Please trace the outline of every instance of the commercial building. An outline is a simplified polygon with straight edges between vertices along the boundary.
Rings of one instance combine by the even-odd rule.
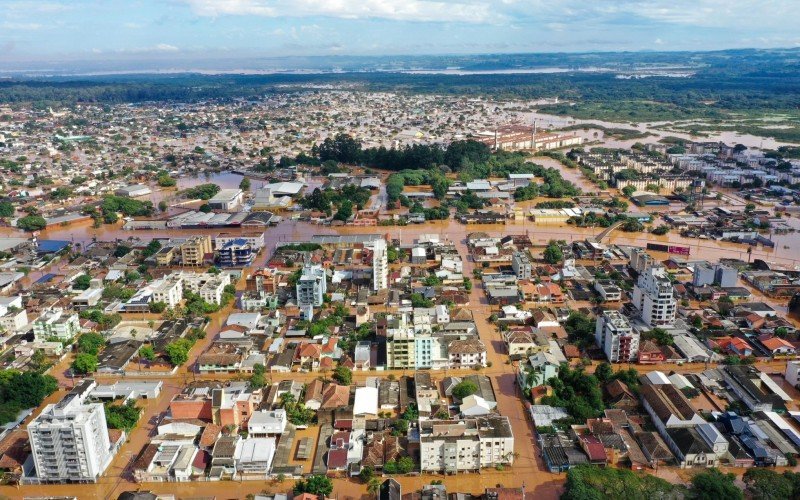
[[[514,438],[508,417],[500,416],[488,416],[457,421],[423,420],[419,421],[420,465],[422,473],[429,472],[456,473],[461,472],[478,471],[482,468],[513,464],[514,454]]]
[[[221,189],[216,196],[207,201],[209,205],[212,209],[221,210],[232,210],[241,205],[243,198],[243,193],[241,189]]]
[[[738,279],[738,271],[734,268],[720,264],[713,266],[706,262],[702,262],[695,265],[693,276],[693,285],[697,287],[702,286],[715,284],[725,288],[736,287]]]
[[[131,198],[136,197],[145,196],[151,194],[151,190],[148,186],[142,185],[129,185],[116,189],[114,193],[117,196],[122,196]]]
[[[677,303],[674,294],[673,286],[663,267],[653,265],[644,269],[634,286],[632,303],[640,313],[642,319],[649,327],[667,327],[672,326],[675,320]]]
[[[44,341],[52,338],[56,338],[60,340],[67,340],[73,338],[79,333],[80,329],[79,319],[77,314],[67,314],[63,309],[55,308],[43,312],[33,323],[33,328],[34,336],[36,341]]]
[[[374,241],[373,246],[373,289],[376,291],[383,290],[388,288],[388,260],[386,242],[384,239]]]
[[[626,362],[635,361],[638,357],[640,337],[638,332],[634,331],[626,318],[617,311],[607,310],[597,320],[595,333],[596,341],[603,351],[610,362]]]
[[[112,460],[114,453],[109,437],[104,407],[101,403],[86,403],[86,399],[96,385],[95,380],[87,379],[82,381],[58,403],[48,405],[27,427],[35,469],[35,477],[29,478],[31,482],[51,483],[56,482],[97,482]]]

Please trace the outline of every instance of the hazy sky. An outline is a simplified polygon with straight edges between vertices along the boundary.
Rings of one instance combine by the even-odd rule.
[[[346,54],[353,55],[647,50],[699,50],[745,47],[799,47],[800,0],[40,0],[0,0],[0,70],[4,61],[81,59],[164,58],[179,60],[184,57],[213,56],[231,57]]]

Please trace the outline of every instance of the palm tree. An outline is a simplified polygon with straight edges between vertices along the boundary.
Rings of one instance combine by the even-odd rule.
[[[373,476],[370,480],[367,486],[367,490],[371,495],[375,495],[377,499],[381,484],[379,479]]]

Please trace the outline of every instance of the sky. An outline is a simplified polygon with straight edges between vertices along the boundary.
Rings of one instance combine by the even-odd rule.
[[[152,59],[178,60],[202,57],[232,58],[347,55],[398,55],[662,50],[711,50],[748,47],[763,48],[800,46],[800,0],[0,0],[0,71],[4,62],[41,61]]]

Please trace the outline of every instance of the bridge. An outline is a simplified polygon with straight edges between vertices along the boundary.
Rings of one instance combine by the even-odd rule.
[[[613,231],[620,226],[625,222],[623,219],[622,221],[618,221],[614,223],[610,226],[606,228],[600,233],[594,237],[594,242],[601,243],[603,239],[604,239]]]

